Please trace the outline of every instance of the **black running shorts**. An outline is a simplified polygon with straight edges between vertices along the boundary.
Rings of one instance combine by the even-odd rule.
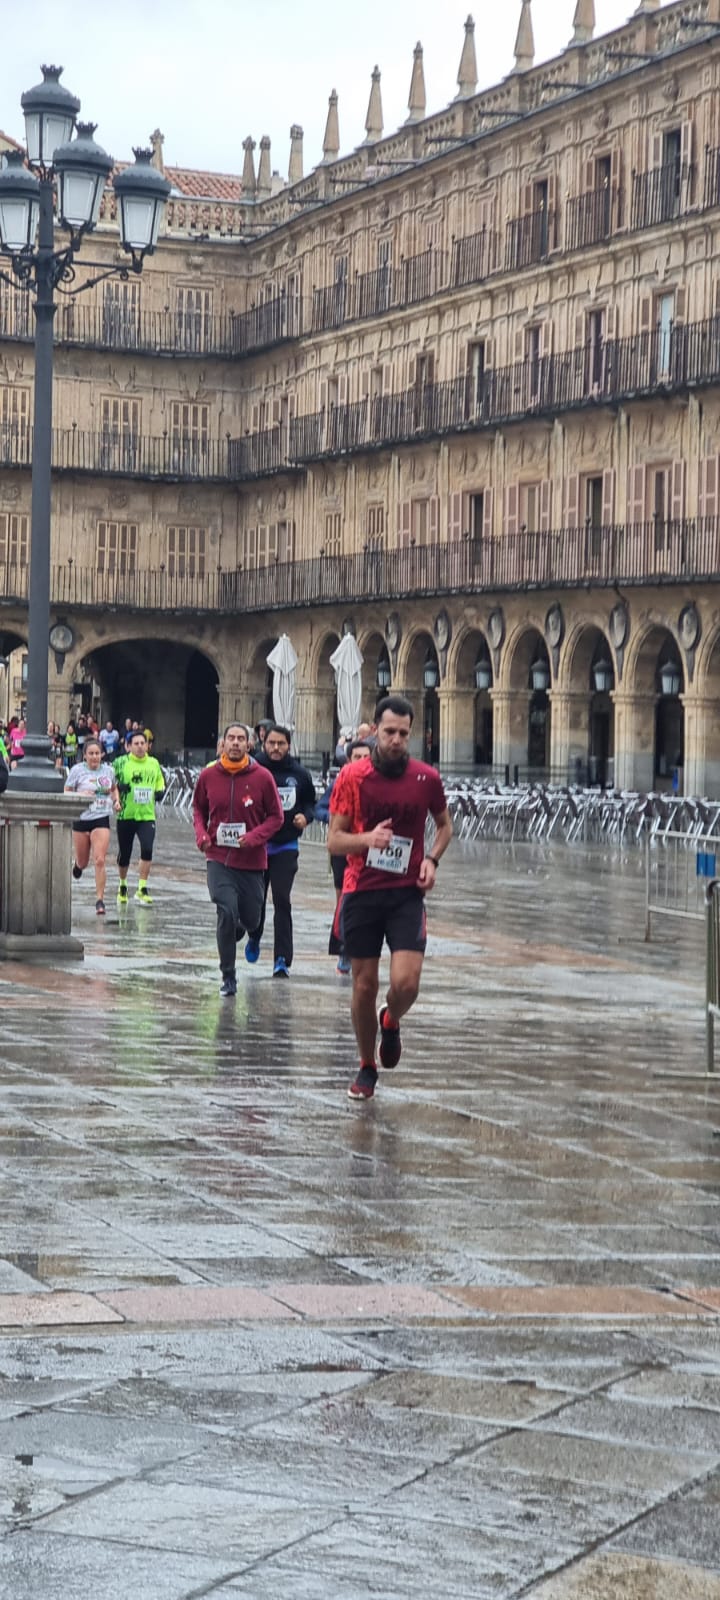
[[[130,863],[134,839],[139,838],[141,860],[147,862],[152,861],[156,825],[154,821],[146,820],[118,819],[117,824],[118,851],[117,862],[119,867],[128,867]]]
[[[379,958],[385,940],[391,952],[404,951],[424,953],[426,946],[426,922],[425,899],[423,893],[415,887],[399,889],[356,891],[344,894],[338,909],[338,930],[347,958],[370,959]]]
[[[99,828],[110,829],[110,817],[107,813],[96,818],[78,819],[72,823],[72,831],[79,833],[90,833]]]

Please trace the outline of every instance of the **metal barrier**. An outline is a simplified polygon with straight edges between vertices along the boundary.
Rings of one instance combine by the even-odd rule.
[[[716,878],[707,883],[706,897],[706,1065],[708,1074],[715,1074],[714,1050],[715,1023],[720,1019],[720,883]]]
[[[718,840],[714,837],[672,831],[659,834],[650,827],[646,836],[646,904],[645,941],[650,942],[652,935],[652,918],[666,917],[697,921],[705,919],[705,890],[708,879],[715,878],[718,846]]]

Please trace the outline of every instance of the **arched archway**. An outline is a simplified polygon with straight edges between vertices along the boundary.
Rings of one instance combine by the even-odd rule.
[[[248,718],[253,727],[264,718],[273,719],[273,672],[266,662],[277,641],[277,636],[270,636],[258,645],[254,653],[248,672]]]
[[[674,787],[683,789],[684,749],[684,709],[681,697],[685,688],[685,676],[677,642],[667,627],[656,623],[640,640],[633,658],[632,677],[638,705],[635,733],[636,751],[641,759],[635,763],[638,786],[668,791]]]
[[[436,648],[431,633],[426,630],[419,630],[411,639],[405,656],[403,676],[405,681],[401,691],[412,703],[415,712],[412,743],[413,753],[422,759],[434,763],[439,762],[441,734],[440,705],[438,690],[440,679],[440,670]]]
[[[564,746],[569,778],[603,787],[614,780],[615,718],[613,697],[615,678],[612,649],[601,627],[591,622],[582,622],[568,642],[564,678],[563,707],[565,714]]]
[[[392,686],[392,670],[389,653],[383,634],[377,630],[358,640],[364,659],[363,672],[363,710],[371,721],[379,699],[389,692]]]
[[[187,751],[204,760],[208,751],[214,752],[218,731],[218,672],[206,655],[190,646],[161,639],[129,639],[95,647],[77,666],[73,688],[73,710],[87,709],[101,721],[111,718],[120,729],[128,716],[150,725],[154,734],[154,753],[160,757],[177,758]]]
[[[6,722],[14,715],[24,718],[27,686],[27,636],[14,627],[0,628],[0,718]]]
[[[456,657],[454,672],[455,703],[455,762],[462,765],[471,765],[478,769],[490,769],[493,765],[493,705],[491,695],[494,677],[489,648],[483,630],[475,628],[468,631],[461,643]]]
[[[508,743],[510,765],[513,773],[536,775],[549,771],[551,755],[551,704],[549,695],[552,673],[545,640],[539,629],[531,626],[524,629],[509,647],[508,684],[510,691]]]

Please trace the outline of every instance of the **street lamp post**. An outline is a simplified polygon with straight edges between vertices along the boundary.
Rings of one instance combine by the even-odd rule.
[[[50,598],[53,345],[56,290],[73,296],[113,275],[127,280],[131,271],[140,274],[145,257],[154,250],[170,184],[151,164],[151,151],[135,150],[135,164],[115,175],[114,186],[119,205],[121,245],[131,259],[122,265],[85,261],[84,266],[99,269],[83,282],[76,284],[74,262],[85,234],[96,228],[103,191],[114,163],[94,140],[95,125],[79,123],[73,139],[80,103],[60,82],[62,68],[42,67],[43,82],[21,97],[26,126],[27,159],[20,150],[10,152],[0,173],[0,254],[11,259],[12,275],[0,271],[1,280],[34,295],[35,335],[34,403],[32,449],[31,533],[28,609],[28,675],[25,759],[11,776],[12,789],[40,793],[62,789],[63,779],[49,762],[51,742],[47,735]],[[69,244],[55,250],[55,224],[70,233]]]

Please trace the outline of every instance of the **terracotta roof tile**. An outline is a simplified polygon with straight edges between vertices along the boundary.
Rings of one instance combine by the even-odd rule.
[[[239,176],[223,174],[194,169],[186,169],[166,165],[164,169],[167,178],[178,193],[184,196],[196,198],[209,198],[233,201],[239,201],[242,196],[242,182]]]

